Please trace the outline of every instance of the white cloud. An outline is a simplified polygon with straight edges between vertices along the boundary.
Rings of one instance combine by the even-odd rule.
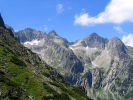
[[[75,17],[76,21],[75,19],[75,24],[80,24],[84,26],[87,26],[89,21],[89,20],[88,16],[89,18],[88,14],[83,14],[79,16],[77,14]]]
[[[126,35],[122,37],[122,41],[127,45],[133,47],[133,34],[129,34],[127,35]]]
[[[57,9],[57,13],[62,13],[64,11],[63,4],[58,4],[56,8]]]
[[[90,24],[95,24],[110,23],[114,23],[119,24],[123,22],[128,21],[133,22],[133,0],[111,0],[111,1],[105,8],[104,12],[99,13],[97,16],[92,17],[87,13],[82,14],[78,15],[75,15],[75,22],[73,23],[85,26],[88,26]]]
[[[120,26],[119,26],[115,26],[113,27],[118,33],[123,34],[127,33],[125,32],[124,31]]]

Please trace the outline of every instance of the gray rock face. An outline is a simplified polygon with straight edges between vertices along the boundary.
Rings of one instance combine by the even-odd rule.
[[[17,32],[18,36],[23,44],[34,52],[38,54],[41,58],[58,70],[65,78],[69,82],[74,85],[78,85],[82,86],[87,90],[88,96],[89,96],[97,100],[121,100],[122,98],[125,100],[130,100],[133,96],[132,92],[133,90],[133,84],[132,86],[133,79],[132,75],[133,71],[133,48],[125,46],[120,39],[116,38],[113,38],[109,40],[106,39],[101,37],[95,33],[91,34],[91,35],[77,41],[73,43],[70,43],[65,39],[57,35],[56,31],[52,31],[48,34],[42,33],[44,32],[40,32],[33,30],[28,29]]]
[[[49,32],[48,36],[52,38],[56,37],[57,36],[58,36],[56,32],[53,30],[50,32]]]
[[[12,36],[20,43],[19,37],[16,35],[14,30],[11,26],[5,25],[6,29],[9,31],[11,36]]]
[[[69,43],[66,39],[59,36],[58,35],[53,29],[51,32],[49,32],[48,36],[47,34],[48,38],[49,39],[50,39],[60,45],[64,46],[64,47],[68,48]],[[60,43],[61,44],[59,44],[59,43]]]
[[[127,49],[125,45],[124,45],[120,39],[116,38],[114,38],[110,39],[110,40],[107,47],[110,52],[111,56],[116,56],[120,58],[123,58],[127,56],[127,52],[126,54]]]
[[[93,76],[91,71],[88,71],[83,77],[79,77],[81,78],[77,81],[77,84],[82,86],[86,88],[89,86],[89,88],[92,88],[92,78]]]
[[[17,34],[15,35],[18,35],[20,40],[21,43],[22,41],[22,43],[27,41],[31,41],[35,39],[39,39],[38,40],[46,37],[44,36],[47,35],[43,32],[37,31],[33,29],[29,28],[26,29],[15,33]]]
[[[107,45],[108,40],[101,37],[95,33],[92,33],[91,35],[80,40],[77,42],[81,41],[79,42],[83,45],[81,46],[87,47],[87,46],[92,48],[96,48],[94,47],[99,48],[105,48],[106,43]]]
[[[25,46],[29,48],[34,52],[39,54],[42,59],[52,66],[53,66],[59,69],[60,70],[62,70],[64,74],[70,71],[70,72],[75,73],[83,72],[84,68],[81,61],[80,63],[80,61],[68,47],[67,49],[68,45],[68,41],[65,39],[58,36],[55,31],[51,31],[48,35],[42,32],[39,32],[34,30],[28,29],[23,30],[25,31],[20,31],[16,33],[19,37],[21,41]],[[34,43],[34,40],[37,40],[37,45],[32,44],[33,41]],[[30,43],[26,43],[27,40]]]

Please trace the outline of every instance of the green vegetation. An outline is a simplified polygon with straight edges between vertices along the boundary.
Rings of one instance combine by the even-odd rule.
[[[47,77],[50,77],[50,74],[46,72],[43,72],[42,74]]]
[[[2,53],[0,53],[0,56],[4,58],[4,59],[8,61],[5,62],[6,66],[7,70],[8,68],[8,73],[4,73],[6,74],[4,75],[10,79],[9,83],[8,81],[7,84],[9,86],[17,87],[15,86],[21,87],[25,89],[26,89],[26,95],[30,95],[28,96],[32,95],[33,97],[33,99],[37,100],[38,97],[39,99],[43,96],[41,96],[43,93],[46,93],[44,89],[43,91],[43,85],[40,81],[40,83],[37,81],[39,81],[37,77],[34,77],[30,71],[28,71],[28,69],[22,66],[26,66],[26,64],[15,55],[10,52],[7,53],[7,51],[6,54],[9,56],[2,55],[5,54],[5,51],[6,50],[2,50],[2,48],[0,48],[0,52],[4,52]],[[40,94],[41,92],[42,94]]]
[[[126,99],[132,100],[133,96],[133,91],[131,91],[127,93],[124,97]]]
[[[85,99],[81,97],[85,97],[85,95],[82,90],[81,87],[75,87],[77,86],[73,87],[75,86],[71,86],[68,84],[65,88],[62,83],[52,82],[50,82],[50,84],[55,86],[58,87],[60,88],[58,89],[60,89],[64,92],[62,93],[67,93],[67,95],[70,95],[74,98],[76,98],[76,100],[83,100]],[[78,95],[77,96],[77,94],[78,94]]]
[[[10,61],[15,64],[21,66],[26,66],[25,62],[21,60],[16,56],[12,56]]]
[[[63,93],[59,94],[58,92],[53,89],[48,85],[44,83],[43,86],[44,84],[44,89],[46,89],[46,90],[49,94],[53,94],[52,95],[44,96],[43,99],[44,100],[52,99],[57,100],[70,100],[69,96],[65,93]]]
[[[119,85],[120,85],[124,82],[125,78],[119,77],[118,76],[115,80],[115,82]]]
[[[107,90],[106,91],[103,89],[93,89],[94,98],[97,100],[115,100],[111,93]]]
[[[105,71],[105,69],[103,68],[99,68],[99,71],[102,73],[106,72]]]
[[[44,96],[42,100],[71,100],[67,94],[63,93],[59,95],[54,94],[54,96]]]

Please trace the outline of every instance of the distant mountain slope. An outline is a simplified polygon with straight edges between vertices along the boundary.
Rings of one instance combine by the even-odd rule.
[[[36,38],[36,40],[34,39],[31,41],[27,40],[27,42],[20,41],[25,45],[23,46],[25,46],[33,50],[33,52],[35,52],[39,54],[42,59],[46,61],[46,62],[52,66],[55,66],[58,70],[62,70],[59,72],[63,72],[61,73],[66,74],[70,72],[74,73],[78,73],[83,71],[83,66],[79,59],[74,54],[72,50],[68,48],[69,43],[68,42],[68,41],[58,36],[55,31],[51,31],[48,35],[45,35],[43,39]],[[21,39],[20,33],[21,34],[25,35],[25,32],[27,29],[26,30],[15,33],[18,34],[19,38]],[[30,30],[32,30],[31,28]],[[27,34],[29,34],[28,32]],[[37,32],[36,34],[38,34]]]
[[[54,69],[41,60],[38,55],[34,53],[29,49],[28,49],[19,43],[14,39],[12,31],[8,29],[6,29],[4,23],[2,22],[2,18],[0,18],[0,100],[49,100],[90,100],[86,95],[84,88],[80,87],[73,86],[66,82],[62,76]]]
[[[123,42],[119,39],[117,38],[113,38],[109,40],[102,37],[95,33],[93,33],[90,35],[73,43],[70,43],[65,39],[57,35],[55,31],[51,31],[50,33],[45,35],[45,37],[40,39],[38,38],[35,39],[30,41],[28,39],[26,42],[22,42],[23,45],[27,47],[40,56],[42,60],[44,60],[49,64],[55,68],[63,75],[66,80],[72,84],[77,85],[83,86],[87,91],[88,95],[89,96],[97,100],[132,100],[133,96],[133,74],[132,76],[133,70],[133,48],[125,46]],[[19,38],[21,38],[19,30],[16,34],[17,34]],[[20,31],[25,33],[25,30]]]
[[[36,39],[40,40],[39,39],[45,38],[46,33],[34,30],[33,30],[29,28],[28,28],[26,29],[24,30],[26,31],[19,31],[19,37],[21,38],[19,38],[21,42],[31,41]]]

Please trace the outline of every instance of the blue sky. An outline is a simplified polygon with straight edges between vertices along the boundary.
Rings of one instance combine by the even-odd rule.
[[[48,32],[54,29],[57,33],[58,34],[63,37],[70,41],[75,41],[86,36],[87,36],[93,32],[97,33],[101,36],[109,39],[113,37],[118,37],[124,41],[127,45],[133,46],[133,9],[132,4],[133,6],[133,0],[80,0],[0,0],[0,11],[5,21],[5,23],[11,26],[16,30],[21,30],[28,27],[43,31]]]

